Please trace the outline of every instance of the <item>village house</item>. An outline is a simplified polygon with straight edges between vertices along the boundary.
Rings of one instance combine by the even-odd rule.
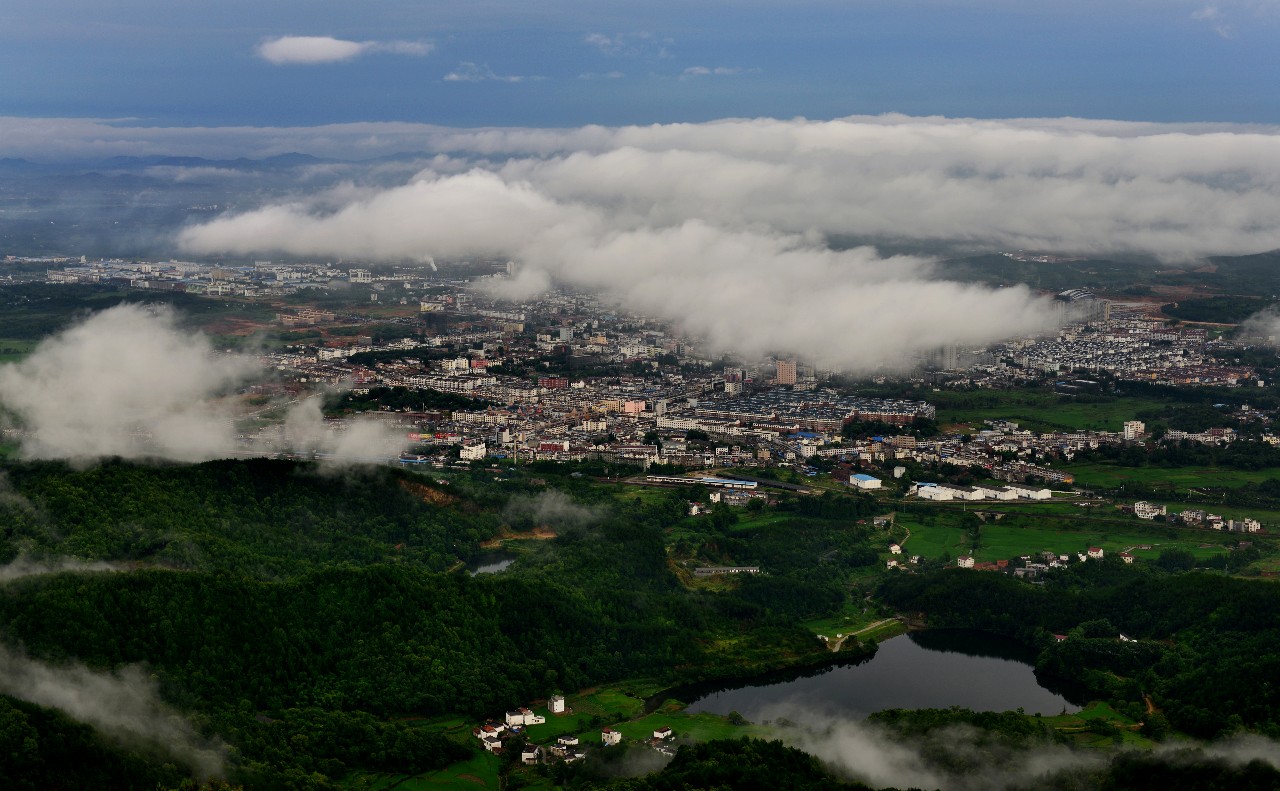
[[[493,739],[499,742],[498,746],[500,746],[501,734],[506,731],[506,726],[499,723],[490,722],[473,729],[473,736],[484,742],[488,739]]]
[[[502,735],[506,730],[506,726],[499,723],[490,722],[473,729],[473,735],[480,740],[482,746],[486,751],[497,754],[501,752],[502,748]]]
[[[606,727],[601,730],[601,741],[604,746],[610,746],[619,744],[622,739],[621,733]]]
[[[537,725],[545,723],[545,717],[537,714],[527,708],[521,708],[506,712],[505,721],[508,726],[522,726]]]
[[[1134,515],[1142,519],[1153,519],[1157,516],[1162,516],[1166,515],[1166,506],[1142,501],[1134,502],[1133,509]]]

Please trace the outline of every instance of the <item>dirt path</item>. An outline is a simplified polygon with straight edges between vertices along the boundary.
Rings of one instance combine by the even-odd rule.
[[[515,532],[504,526],[498,536],[481,543],[481,548],[487,549],[500,548],[505,540],[549,540],[554,539],[559,535],[547,526],[540,526],[526,532]]]
[[[877,628],[883,625],[898,620],[895,618],[888,618],[876,622],[856,631],[845,635],[834,642],[829,642],[828,647],[834,652],[839,652],[842,648],[845,641],[850,638]]]

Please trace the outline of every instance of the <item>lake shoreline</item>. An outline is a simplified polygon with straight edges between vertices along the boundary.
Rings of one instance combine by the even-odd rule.
[[[835,653],[830,661],[799,667],[794,666],[736,678],[724,677],[667,688],[645,699],[645,711],[652,711],[674,698],[693,712],[703,711],[724,715],[736,710],[752,720],[751,711],[782,705],[827,709],[839,717],[857,711],[862,717],[889,708],[948,708],[952,706],[994,711],[1023,709],[1048,715],[1080,708],[1087,700],[1082,690],[1063,686],[1057,679],[1042,678],[1034,672],[1035,652],[1019,642],[994,634],[963,629],[917,629],[885,641],[870,651],[844,657]]]

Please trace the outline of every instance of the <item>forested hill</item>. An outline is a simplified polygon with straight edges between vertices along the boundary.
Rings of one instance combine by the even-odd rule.
[[[458,760],[457,745],[399,725],[401,716],[490,715],[566,690],[639,676],[670,684],[766,669],[790,661],[819,661],[830,654],[791,618],[732,590],[714,596],[683,588],[669,568],[662,530],[686,517],[682,493],[661,493],[623,509],[607,502],[584,503],[556,494],[558,539],[527,543],[516,567],[502,574],[471,577],[456,564],[502,527],[527,528],[531,518],[512,511],[509,500],[547,489],[542,476],[493,483],[491,474],[459,474],[446,486],[429,476],[385,468],[339,478],[321,474],[314,466],[275,461],[237,461],[188,466],[107,465],[80,471],[56,464],[9,463],[3,507],[5,556],[25,561],[63,555],[114,562],[117,572],[43,573],[0,582],[0,643],[54,670],[79,662],[100,673],[138,664],[157,681],[163,700],[192,717],[202,733],[230,744],[229,778],[255,788],[329,788],[352,769],[415,772]],[[48,769],[60,754],[56,715],[26,716],[13,708],[14,734],[35,729],[33,764]],[[574,478],[567,488],[602,499],[601,488]],[[729,656],[720,647],[739,642],[748,647]],[[120,768],[140,765],[122,757]]]
[[[1083,761],[1074,765],[1047,758],[1034,781],[1017,782],[988,772],[1000,770],[998,765],[988,763],[972,767],[971,773],[957,772],[955,764],[938,766],[931,763],[910,766],[919,778],[922,768],[944,769],[938,777],[953,780],[946,787],[965,789],[998,788],[1010,791],[1167,791],[1178,788],[1199,791],[1272,791],[1280,781],[1280,771],[1261,760],[1242,762],[1209,755],[1194,746],[1159,754],[1125,751],[1112,754],[1102,761]],[[838,772],[812,756],[773,740],[743,739],[708,743],[684,747],[662,771],[640,778],[585,785],[589,791],[685,791],[731,789],[735,791],[867,791],[871,786],[838,777]],[[840,764],[883,763],[885,756],[841,755]],[[951,756],[957,764],[992,756],[981,750],[965,757]],[[624,754],[609,757],[618,763],[627,761]],[[937,738],[945,741],[947,733],[940,733]],[[895,789],[877,785],[882,791]]]
[[[175,569],[228,571],[275,579],[319,566],[400,562],[431,570],[445,570],[460,559],[469,559],[499,529],[499,515],[464,495],[443,492],[433,481],[388,467],[353,470],[339,474],[296,462],[257,459],[188,465],[144,465],[116,462],[79,470],[60,463],[8,463],[0,467],[7,494],[0,498],[0,562],[7,562],[21,553],[135,562]]]
[[[1245,728],[1280,737],[1280,688],[1271,681],[1280,677],[1280,588],[1273,583],[1198,572],[1172,574],[1126,566],[1118,560],[1094,563],[1052,577],[1043,585],[1032,585],[1001,575],[956,569],[889,580],[881,590],[886,600],[902,610],[924,615],[933,626],[978,628],[1008,635],[1043,649],[1036,665],[1039,671],[1084,684],[1093,694],[1135,707],[1140,719],[1148,699],[1175,729],[1206,739]],[[1068,635],[1066,641],[1054,642],[1051,633]]]

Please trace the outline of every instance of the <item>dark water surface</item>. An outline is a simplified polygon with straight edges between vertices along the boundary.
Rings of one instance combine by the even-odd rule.
[[[502,572],[514,562],[516,556],[498,552],[485,553],[478,556],[467,566],[472,575]]]
[[[937,630],[908,634],[885,641],[871,660],[858,664],[831,667],[803,677],[751,679],[745,685],[696,694],[690,701],[689,711],[725,714],[735,710],[751,721],[781,717],[793,719],[798,712],[830,717],[860,719],[871,713],[889,708],[943,708],[958,706],[979,711],[1001,711],[1023,709],[1027,714],[1053,715],[1080,710],[1062,692],[1043,687],[1033,672],[1034,655],[1016,642],[993,635],[963,630]]]

